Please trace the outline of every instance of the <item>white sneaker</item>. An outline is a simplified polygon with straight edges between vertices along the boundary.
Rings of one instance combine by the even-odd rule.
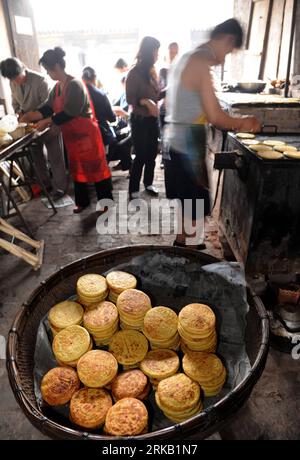
[[[146,188],[146,192],[152,196],[158,196],[159,194],[159,192],[157,188],[152,185],[147,187]]]

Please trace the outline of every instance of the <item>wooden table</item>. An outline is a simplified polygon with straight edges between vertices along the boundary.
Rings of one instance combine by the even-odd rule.
[[[43,136],[49,130],[47,129],[41,133],[35,131],[27,134],[25,136],[6,147],[0,150],[0,162],[5,161],[11,161],[11,172],[12,168],[13,162],[22,157],[26,157],[30,163],[34,171],[38,181],[45,195],[48,199],[54,213],[57,213],[54,203],[45,186],[35,165],[34,157],[31,153],[30,149],[30,145],[43,137]],[[7,186],[0,176],[0,187],[2,187],[8,199],[8,204],[12,203],[14,209],[22,222],[28,233],[32,237],[32,233],[21,212],[13,196],[12,191],[11,178],[10,176],[9,186]],[[2,217],[11,217],[8,210],[7,215]]]

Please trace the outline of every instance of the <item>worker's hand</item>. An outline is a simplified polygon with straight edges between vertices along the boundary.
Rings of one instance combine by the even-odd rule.
[[[28,114],[19,113],[18,121],[21,123],[29,123],[31,121],[29,116],[29,112]]]
[[[123,118],[128,118],[128,116],[129,116],[127,112],[120,107],[119,106],[115,106],[114,105],[113,110],[116,116]]]
[[[241,119],[241,123],[239,129],[239,131],[243,132],[252,133],[256,133],[261,132],[261,124],[255,117],[251,116]]]
[[[146,107],[147,107],[148,111],[149,111],[150,115],[157,118],[159,115],[159,111],[158,106],[155,102],[150,99],[142,99],[140,102],[140,104]]]
[[[44,131],[46,129],[51,126],[52,122],[51,118],[47,118],[47,119],[42,120],[37,123],[36,125],[36,129],[40,132]]]
[[[19,118],[19,122],[25,123],[29,123],[38,121],[42,119],[42,115],[40,112],[36,111],[32,111],[24,114]]]

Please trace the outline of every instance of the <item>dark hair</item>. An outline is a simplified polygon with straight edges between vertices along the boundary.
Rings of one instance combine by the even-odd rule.
[[[128,67],[128,65],[124,59],[120,58],[116,63],[114,67],[117,69],[122,69]]]
[[[83,69],[82,78],[84,80],[91,81],[95,79],[97,76],[96,71],[91,67],[87,66]]]
[[[175,46],[179,47],[178,43],[177,42],[173,42],[169,44],[168,48],[169,50],[173,47]]]
[[[210,38],[213,39],[217,38],[223,35],[230,35],[234,36],[235,40],[235,48],[241,48],[243,44],[244,33],[242,28],[240,24],[236,19],[232,18],[222,23],[215,27],[215,28],[212,32]]]
[[[25,67],[21,61],[16,58],[9,58],[5,60],[3,60],[0,64],[0,69],[1,73],[4,78],[8,78],[9,80],[13,80],[19,76],[25,68]]]
[[[63,69],[65,69],[66,65],[64,58],[66,54],[62,48],[58,47],[56,47],[56,48],[48,50],[45,52],[39,62],[39,64],[43,66],[46,70],[53,70],[57,64]]]
[[[154,60],[153,55],[154,51],[160,49],[160,43],[157,39],[152,37],[147,36],[142,39],[138,53],[136,57],[137,61],[137,64],[142,70],[145,75],[150,80],[151,78],[150,71],[154,65]]]

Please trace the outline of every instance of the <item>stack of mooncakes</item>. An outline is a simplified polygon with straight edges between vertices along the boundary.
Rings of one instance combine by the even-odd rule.
[[[119,318],[118,311],[115,305],[110,302],[105,301],[98,304],[94,309],[86,311],[83,318],[84,326],[92,336],[96,345],[100,347],[108,345],[110,341],[114,334],[118,331],[119,323]]]
[[[71,326],[58,333],[54,338],[52,346],[53,352],[57,361],[59,365],[64,366],[76,367],[79,359],[86,353],[93,348],[93,343],[90,336],[88,332],[85,328],[75,325],[77,326]]]
[[[144,321],[143,332],[149,341],[151,346],[152,350],[159,349],[171,349],[176,351],[179,350],[180,342],[180,338],[178,334],[178,318],[176,313],[168,307],[156,307],[147,312]]]
[[[144,374],[148,376],[152,385],[155,390],[160,382],[161,381],[174,375],[178,372],[180,365],[180,361],[178,355],[174,351],[166,349],[149,351],[145,358],[140,364],[140,368]]]
[[[72,301],[65,301],[56,305],[50,309],[48,316],[50,327],[54,337],[60,332],[68,327],[75,325],[81,325],[83,320],[84,310],[80,304]]]
[[[227,375],[226,370],[221,360],[216,355],[202,352],[192,352],[185,355],[183,359],[183,369],[186,375],[187,375],[195,381],[199,383],[206,397],[212,397],[218,395],[222,389],[226,380]]]
[[[192,380],[184,374],[177,374],[160,382],[155,395],[155,399],[158,406],[167,418],[176,423],[180,423],[196,415],[203,410],[203,407],[201,399],[201,390],[199,384]]]
[[[118,362],[118,363],[122,365],[124,370],[126,370],[139,367],[139,363],[144,359],[147,354],[148,350],[148,342],[145,336],[138,331],[130,330],[126,330],[118,332],[114,335],[109,344],[109,352],[113,354]]]
[[[137,279],[132,275],[128,273],[119,271],[114,271],[109,273],[106,278],[107,284],[110,290],[109,293],[109,300],[115,304],[117,303],[118,298],[120,294],[126,290],[131,289],[135,289],[137,285]]]
[[[106,280],[103,276],[95,274],[89,274],[83,276],[78,279],[77,284],[77,292],[78,298],[80,303],[88,309],[92,309],[98,304],[106,299],[108,295],[108,288]]]
[[[200,351],[212,353],[216,352],[217,344],[216,318],[214,313],[211,308],[206,305],[200,304],[190,304],[182,309],[179,314],[179,320],[178,329],[181,339],[181,345],[184,352],[193,351]]]
[[[121,329],[126,330],[133,330],[142,331],[143,327],[144,319],[147,312],[152,308],[150,299],[144,292],[134,289],[128,289],[119,295],[117,302],[117,307],[119,312],[120,318],[120,325]]]

